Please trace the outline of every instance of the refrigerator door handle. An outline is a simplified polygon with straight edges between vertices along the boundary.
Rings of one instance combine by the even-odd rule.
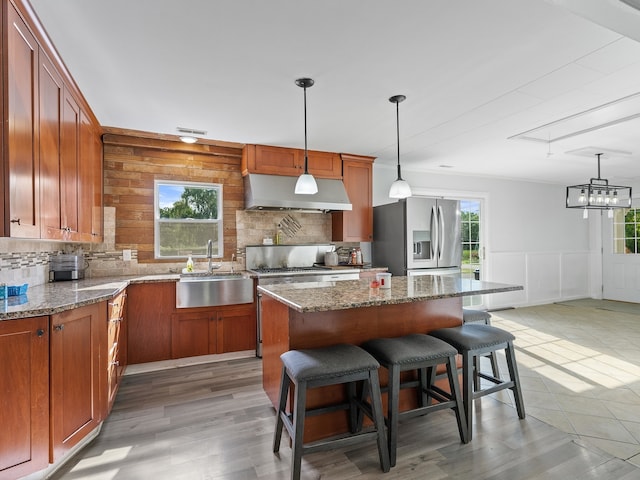
[[[433,206],[431,210],[430,227],[431,234],[430,249],[430,258],[436,259],[438,255],[439,249],[439,227],[438,214],[435,206]]]
[[[445,222],[444,217],[444,213],[441,205],[438,205],[439,232],[438,245],[438,261],[442,261],[444,244]]]

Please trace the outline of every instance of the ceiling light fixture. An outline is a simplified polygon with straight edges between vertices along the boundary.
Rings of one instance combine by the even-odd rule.
[[[199,139],[195,135],[202,136],[206,135],[206,131],[191,129],[192,128],[177,127],[177,130],[180,134],[178,138],[183,142],[188,144],[192,144],[196,143]]]
[[[402,179],[401,173],[400,158],[399,120],[399,103],[405,100],[407,96],[401,95],[396,95],[389,98],[389,101],[396,104],[397,136],[397,179],[392,184],[390,188],[389,195],[390,198],[394,198],[401,199],[409,197],[412,195],[411,189],[408,183]]]
[[[632,187],[610,185],[608,180],[600,177],[600,160],[603,153],[597,153],[598,174],[597,178],[591,178],[588,184],[575,185],[566,187],[566,208],[580,208],[584,209],[583,218],[588,218],[588,209],[607,210],[610,218],[613,214],[613,209],[618,208],[630,208],[632,199]]]
[[[308,162],[307,139],[307,119],[306,96],[306,89],[314,85],[314,80],[310,78],[300,78],[295,80],[296,85],[303,88],[304,92],[304,169],[304,173],[298,177],[294,190],[295,194],[306,194],[304,195],[316,194],[318,191],[317,183],[312,175],[308,173]]]

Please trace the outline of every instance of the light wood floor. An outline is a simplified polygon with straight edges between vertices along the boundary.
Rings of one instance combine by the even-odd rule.
[[[290,456],[288,437],[284,434],[279,457],[273,454],[271,444],[276,415],[261,387],[261,364],[259,359],[249,358],[125,376],[112,413],[105,422],[101,434],[75,458],[54,475],[53,479],[138,480],[288,479]],[[380,472],[375,445],[307,455],[303,459],[303,479],[499,479],[510,480],[533,479],[612,479],[621,480],[640,479],[640,469],[529,415],[525,420],[519,420],[513,407],[494,398],[486,397],[476,402],[474,439],[467,446],[460,443],[453,414],[448,410],[401,423],[397,464],[387,475]]]

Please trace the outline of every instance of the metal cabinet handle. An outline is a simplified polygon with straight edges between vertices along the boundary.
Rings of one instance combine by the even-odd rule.
[[[64,328],[64,324],[60,324],[58,325],[54,325],[53,330],[56,331],[62,331]]]
[[[36,333],[38,337],[42,337],[45,333],[46,332],[42,329],[38,329]]]
[[[10,223],[18,223],[16,224],[20,225],[20,219],[18,218],[19,219],[14,219],[10,220]]]

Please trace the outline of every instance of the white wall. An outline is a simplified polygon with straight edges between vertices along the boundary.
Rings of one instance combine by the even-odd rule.
[[[440,196],[447,195],[458,198],[484,198],[483,222],[486,230],[484,247],[487,261],[483,274],[483,280],[522,285],[525,290],[486,296],[486,307],[493,308],[541,304],[576,298],[592,297],[595,283],[600,289],[601,276],[599,264],[591,265],[600,256],[593,254],[596,235],[591,225],[596,219],[583,220],[581,211],[565,208],[565,186],[491,178],[403,171],[403,176],[410,184],[415,194]],[[373,205],[389,203],[388,189],[395,176],[394,169],[374,164],[373,185]]]

